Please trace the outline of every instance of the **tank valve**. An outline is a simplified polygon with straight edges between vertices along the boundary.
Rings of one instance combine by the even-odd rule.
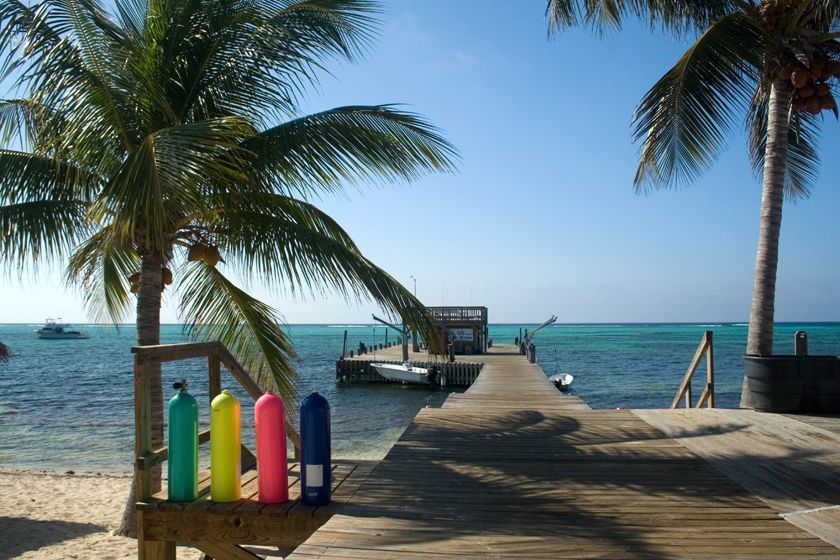
[[[188,386],[187,380],[183,377],[180,381],[173,384],[173,388],[177,390],[180,389],[186,390]]]

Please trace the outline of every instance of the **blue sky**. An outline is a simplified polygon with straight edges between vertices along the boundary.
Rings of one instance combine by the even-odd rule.
[[[411,289],[416,277],[418,296],[429,305],[488,305],[491,322],[540,321],[555,313],[561,322],[745,321],[749,314],[761,187],[748,165],[744,135],[738,128],[729,137],[729,146],[714,169],[689,188],[637,196],[631,188],[639,151],[631,138],[630,119],[641,96],[677,59],[688,43],[632,25],[601,39],[585,31],[572,31],[550,40],[546,37],[543,1],[418,0],[387,2],[380,37],[365,60],[357,64],[333,64],[303,108],[309,112],[347,104],[403,103],[441,127],[462,154],[458,173],[427,177],[412,184],[349,187],[343,195],[324,198],[319,204],[345,227],[366,254]],[[811,198],[785,207],[777,295],[777,321],[840,320],[840,219],[840,174],[835,159],[840,127],[833,117],[826,119],[822,144],[823,168]],[[52,314],[77,322],[86,320],[79,296],[61,287],[58,271],[44,271],[36,278],[3,278],[0,289],[4,307],[0,322],[39,321]],[[289,322],[366,322],[376,306],[320,295],[300,299],[254,286]],[[165,303],[163,321],[178,320],[173,302]]]

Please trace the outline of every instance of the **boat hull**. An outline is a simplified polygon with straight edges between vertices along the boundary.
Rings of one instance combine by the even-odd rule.
[[[414,367],[407,368],[401,365],[389,364],[370,364],[379,375],[385,379],[406,383],[411,383],[426,384],[430,383],[429,371],[427,369]]]
[[[38,339],[86,339],[90,337],[87,334],[81,333],[45,333],[37,332]]]

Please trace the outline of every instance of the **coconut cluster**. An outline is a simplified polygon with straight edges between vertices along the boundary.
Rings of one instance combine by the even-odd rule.
[[[161,291],[162,293],[166,286],[172,284],[173,280],[173,275],[170,269],[166,267],[161,267]],[[140,285],[140,273],[136,272],[128,277],[131,293],[138,293]]]
[[[189,247],[188,254],[188,261],[195,262],[203,260],[206,265],[214,267],[220,262],[223,262],[218,247],[213,245],[205,245],[201,243],[197,243]]]
[[[790,81],[794,89],[793,108],[799,111],[807,111],[815,116],[824,110],[837,110],[837,104],[833,96],[829,81],[833,78],[840,78],[840,61],[831,59],[823,54],[812,58],[810,66],[806,66],[798,61],[787,64],[780,69],[779,78]]]

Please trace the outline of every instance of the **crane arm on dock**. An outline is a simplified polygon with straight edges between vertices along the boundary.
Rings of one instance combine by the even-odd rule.
[[[536,333],[543,328],[556,322],[557,318],[556,314],[552,316],[538,327],[534,329],[527,335],[526,341],[526,346],[530,345],[531,341]]]

